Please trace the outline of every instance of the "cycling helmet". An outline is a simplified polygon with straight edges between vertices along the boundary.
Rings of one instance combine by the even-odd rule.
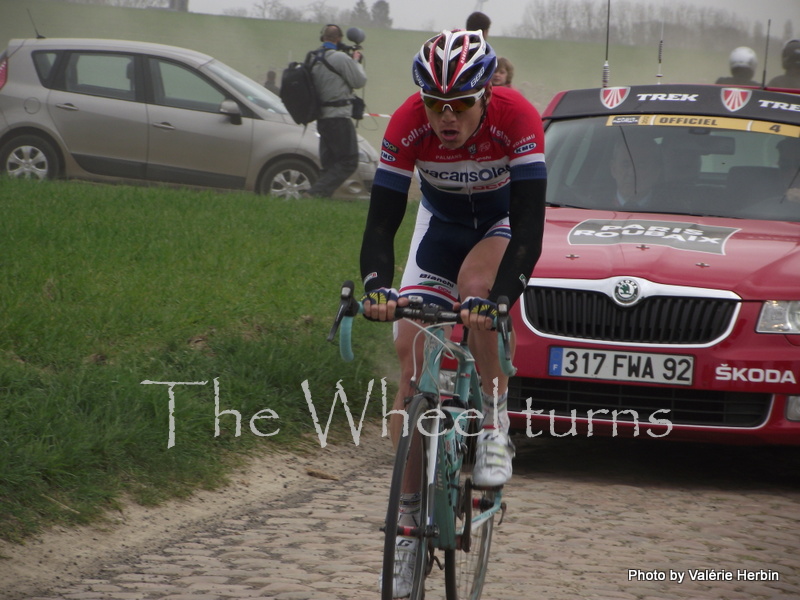
[[[496,68],[497,60],[496,54],[483,37],[481,31],[445,30],[424,43],[413,63],[412,70],[414,81],[425,92],[442,95],[458,92],[468,92],[485,87],[490,81]]]
[[[800,67],[800,39],[792,39],[785,44],[782,53],[782,64],[784,69],[788,69],[792,67]]]
[[[730,54],[730,69],[745,68],[754,73],[757,66],[757,57],[755,51],[748,47],[736,47]]]

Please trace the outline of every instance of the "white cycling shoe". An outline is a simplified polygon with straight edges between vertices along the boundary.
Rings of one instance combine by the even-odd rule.
[[[472,474],[472,481],[475,486],[483,488],[502,487],[512,476],[512,459],[515,454],[515,449],[508,435],[501,430],[495,429],[484,429],[479,434],[477,440],[475,465]]]
[[[406,598],[410,596],[412,589],[414,564],[419,543],[419,539],[403,536],[396,537],[393,588],[393,598]],[[379,591],[383,589],[383,575],[382,573],[379,582]]]

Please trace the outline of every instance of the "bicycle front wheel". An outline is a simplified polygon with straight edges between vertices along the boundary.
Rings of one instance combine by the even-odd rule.
[[[494,505],[496,492],[490,491],[478,492],[474,500],[470,483],[466,481],[464,485],[465,497],[464,501],[471,503],[471,510],[466,510],[463,516],[464,520],[470,520],[470,524],[464,523],[464,532],[458,549],[445,551],[445,584],[447,600],[480,600],[487,571],[494,525],[494,514],[483,519],[480,517],[482,511]]]
[[[408,428],[408,434],[401,437],[397,446],[395,461],[386,516],[383,567],[381,579],[381,600],[390,600],[400,597],[421,600],[424,596],[425,579],[430,568],[429,538],[426,534],[432,504],[429,490],[425,481],[425,471],[431,438],[422,434],[417,426],[423,413],[429,409],[429,402],[423,395],[416,395],[406,409]],[[415,528],[411,531],[398,526],[402,495],[408,496],[419,492],[420,509]],[[399,561],[396,546],[401,533],[406,538],[417,538],[417,551],[412,561],[406,553]]]

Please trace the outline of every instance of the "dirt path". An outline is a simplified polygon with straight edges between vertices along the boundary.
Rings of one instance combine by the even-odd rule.
[[[739,448],[599,439],[531,439],[518,438],[515,474],[504,495],[510,506],[505,521],[496,531],[484,598],[510,600],[792,600],[800,598],[800,453],[797,449]],[[364,432],[359,447],[349,444],[317,448],[313,456],[271,456],[257,461],[224,491],[200,493],[192,500],[155,509],[127,508],[117,523],[71,531],[56,531],[23,548],[0,548],[10,559],[0,562],[0,598],[13,600],[225,600],[232,598],[291,600],[367,600],[376,598],[382,543],[380,531],[391,467],[391,446],[376,427]],[[435,570],[429,581],[427,598],[443,598],[442,574]]]
[[[367,466],[391,461],[391,448],[388,439],[381,439],[379,426],[365,427],[358,448],[352,443],[328,444],[324,449],[311,447],[312,454],[271,454],[254,460],[248,468],[233,475],[229,486],[219,491],[200,491],[187,501],[175,501],[152,509],[129,503],[122,512],[109,514],[106,522],[91,526],[76,528],[57,527],[22,546],[0,542],[0,599],[5,600],[26,600],[51,589],[68,587],[95,573],[104,565],[115,561],[128,562],[134,557],[162,547],[170,540],[184,536],[190,531],[199,531],[212,527],[228,517],[235,517],[259,507],[314,493]]]

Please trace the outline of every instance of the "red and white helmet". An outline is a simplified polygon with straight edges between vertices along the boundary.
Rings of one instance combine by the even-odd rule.
[[[468,92],[485,87],[490,80],[496,68],[497,60],[495,52],[484,39],[481,31],[445,30],[426,41],[415,58],[412,67],[412,72],[415,83],[425,92],[442,95],[458,92]]]

